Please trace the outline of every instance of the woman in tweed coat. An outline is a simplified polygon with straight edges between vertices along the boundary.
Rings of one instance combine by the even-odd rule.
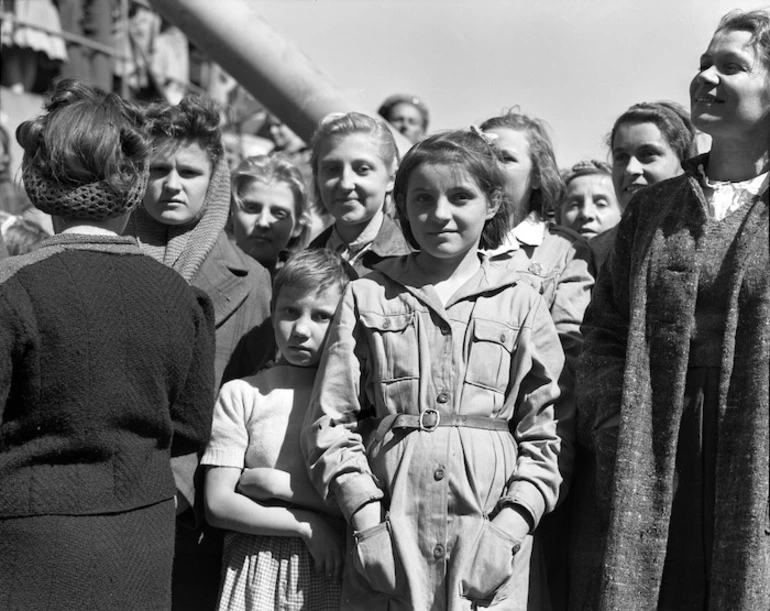
[[[770,275],[768,271],[768,143],[770,139],[770,15],[762,11],[728,13],[720,22],[691,86],[692,123],[713,137],[712,152],[684,163],[685,174],[642,190],[632,200],[621,222],[613,251],[599,277],[587,318],[591,327],[579,365],[577,384],[580,436],[596,452],[598,508],[606,530],[604,562],[593,584],[573,584],[573,606],[595,609],[770,609],[770,499],[768,378],[770,369]]]

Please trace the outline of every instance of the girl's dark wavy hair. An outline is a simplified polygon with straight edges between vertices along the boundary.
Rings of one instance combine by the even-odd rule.
[[[481,249],[491,249],[499,247],[507,232],[512,203],[505,194],[506,177],[499,153],[489,140],[476,130],[454,130],[438,133],[430,136],[413,146],[404,157],[396,174],[394,189],[397,217],[400,222],[403,233],[410,245],[419,250],[421,246],[414,238],[407,215],[407,194],[409,179],[413,170],[422,165],[446,165],[458,170],[467,172],[475,181],[489,201],[500,204],[496,215],[485,223],[479,245]]]
[[[683,106],[675,102],[664,100],[650,103],[645,102],[632,105],[616,119],[612,129],[606,140],[611,156],[613,151],[615,136],[619,127],[624,124],[652,123],[657,127],[681,162],[698,154],[695,138],[695,129],[690,120],[690,114]]]
[[[565,187],[555,157],[553,145],[545,122],[537,118],[526,115],[514,108],[501,115],[490,118],[483,122],[480,127],[484,131],[497,128],[514,130],[525,134],[529,145],[532,167],[530,180],[540,187],[531,190],[529,211],[537,211],[547,217],[551,217],[563,198]]]
[[[144,114],[148,131],[154,142],[173,141],[180,143],[191,141],[199,144],[208,154],[213,166],[225,152],[220,125],[221,118],[219,106],[212,99],[189,93],[177,105],[173,106],[165,102],[153,102],[144,107]]]
[[[56,79],[44,97],[44,114],[34,119],[22,122],[16,130],[16,137],[24,152],[23,163],[35,168],[41,174],[63,186],[72,187],[104,181],[115,191],[128,190],[142,172],[149,154],[150,146],[139,107],[121,99],[118,95],[93,88],[75,79]]]

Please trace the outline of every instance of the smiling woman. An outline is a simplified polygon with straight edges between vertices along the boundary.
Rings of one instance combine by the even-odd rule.
[[[384,122],[360,113],[352,112],[347,114],[331,113],[320,122],[312,139],[312,152],[311,163],[315,184],[316,198],[335,219],[334,225],[319,235],[309,246],[325,247],[340,253],[360,275],[364,273],[385,257],[406,254],[410,251],[398,226],[387,209],[393,187],[393,179],[398,161],[398,153],[393,136]]]
[[[690,89],[693,124],[713,137],[711,152],[685,161],[683,175],[643,189],[632,198],[620,225],[611,255],[599,277],[588,315],[592,324],[578,368],[577,389],[582,441],[592,447],[596,457],[599,516],[606,533],[606,555],[597,567],[601,577],[601,600],[589,608],[608,609],[649,607],[747,610],[770,607],[770,539],[768,532],[770,401],[767,391],[770,373],[770,305],[768,187],[770,127],[770,16],[766,11],[735,12],[724,15],[704,55]]]
[[[612,160],[612,180],[621,211],[625,210],[634,194],[648,186],[679,175],[683,173],[682,162],[696,154],[695,129],[690,120],[689,112],[678,103],[667,101],[634,104],[617,118],[607,141]],[[616,231],[614,227],[591,240],[591,245],[596,261],[597,269],[601,267],[615,239]]]

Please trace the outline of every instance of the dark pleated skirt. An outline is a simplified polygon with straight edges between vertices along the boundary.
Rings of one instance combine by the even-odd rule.
[[[5,611],[168,610],[171,603],[171,580],[174,546],[175,511],[173,499],[131,511],[106,515],[63,516],[57,515],[0,519],[0,608]]]
[[[690,367],[687,375],[684,406],[677,450],[673,499],[667,550],[659,601],[659,610],[707,610],[714,532],[716,454],[718,410],[719,367]]]

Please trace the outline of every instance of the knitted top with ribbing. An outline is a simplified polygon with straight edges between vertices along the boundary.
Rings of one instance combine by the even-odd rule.
[[[703,248],[708,255],[702,258],[698,278],[697,295],[688,366],[693,367],[721,367],[725,321],[727,316],[730,279],[730,272],[734,264],[734,244],[736,236],[751,206],[745,205],[721,220],[709,219],[705,225]]]
[[[125,511],[172,498],[176,489],[169,462],[170,456],[202,449],[209,435],[214,392],[213,366],[214,348],[213,316],[208,299],[188,285],[176,272],[142,254],[133,238],[60,235],[45,241],[37,251],[0,262],[0,496],[0,518],[49,514],[85,515]]]

